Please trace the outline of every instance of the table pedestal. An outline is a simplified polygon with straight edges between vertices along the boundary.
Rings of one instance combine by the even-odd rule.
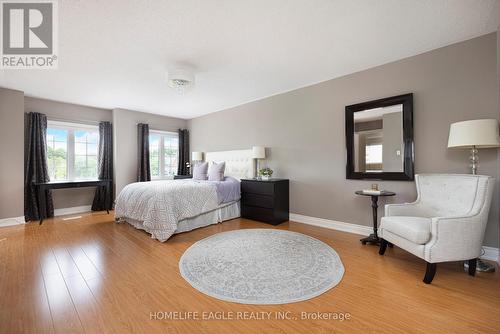
[[[377,225],[378,217],[377,219],[378,211],[378,197],[377,195],[373,195],[371,196],[371,200],[373,223],[373,229],[374,233],[360,240],[364,246],[367,243],[378,244],[380,243],[380,239],[378,236],[377,232],[378,228]]]
[[[373,234],[371,234],[367,237],[360,239],[361,243],[364,245],[368,243],[377,245],[380,244],[380,239],[377,232],[378,230],[377,221],[378,223],[378,200],[379,196],[394,196],[396,193],[388,191],[383,191],[378,194],[373,194],[365,193],[362,191],[356,191],[356,195],[370,196],[371,198],[372,215],[373,223]],[[387,244],[391,247],[392,247],[392,244]]]

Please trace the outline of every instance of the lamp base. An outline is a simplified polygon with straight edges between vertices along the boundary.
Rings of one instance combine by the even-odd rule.
[[[478,163],[479,159],[478,154],[478,150],[476,146],[471,147],[470,165],[471,169],[471,174],[476,175],[477,175],[478,168],[479,164]],[[490,264],[481,260],[482,259],[478,259],[477,262],[476,268],[476,272],[480,272],[491,273],[495,272],[495,265]],[[464,264],[464,270],[468,271],[469,266],[467,261],[465,261]],[[484,255],[484,251],[483,249],[483,253]]]
[[[476,272],[480,272],[491,273],[495,272],[495,265],[485,262],[480,259],[477,260]],[[464,264],[464,270],[467,271],[468,271],[469,266],[467,261],[465,261]]]
[[[475,145],[471,149],[470,163],[471,171],[472,174],[475,175],[477,174],[479,157],[478,156],[478,151]]]

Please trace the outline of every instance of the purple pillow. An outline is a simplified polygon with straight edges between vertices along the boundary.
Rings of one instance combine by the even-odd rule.
[[[194,165],[193,170],[193,180],[207,180],[208,178],[207,171],[208,173],[208,162],[203,162],[205,163],[198,163]]]
[[[208,169],[208,180],[211,181],[222,181],[224,180],[225,162],[215,163],[217,162],[212,162]]]

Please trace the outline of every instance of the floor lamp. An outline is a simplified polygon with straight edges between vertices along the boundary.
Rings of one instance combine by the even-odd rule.
[[[500,141],[498,131],[498,121],[494,119],[480,119],[478,120],[472,120],[453,123],[450,126],[449,138],[448,143],[448,148],[461,148],[470,149],[471,154],[470,159],[470,163],[471,173],[475,175],[478,171],[478,149],[491,148],[495,148],[500,147]],[[495,272],[495,266],[478,259],[476,270],[480,272]],[[463,265],[468,268],[467,261]]]

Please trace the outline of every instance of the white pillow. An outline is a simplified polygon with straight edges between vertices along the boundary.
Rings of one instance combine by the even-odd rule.
[[[224,180],[225,162],[215,163],[217,162],[212,162],[208,169],[208,180],[211,181],[222,181]]]
[[[205,163],[198,163],[194,165],[193,170],[193,180],[207,180],[208,178],[208,162],[203,162]]]

